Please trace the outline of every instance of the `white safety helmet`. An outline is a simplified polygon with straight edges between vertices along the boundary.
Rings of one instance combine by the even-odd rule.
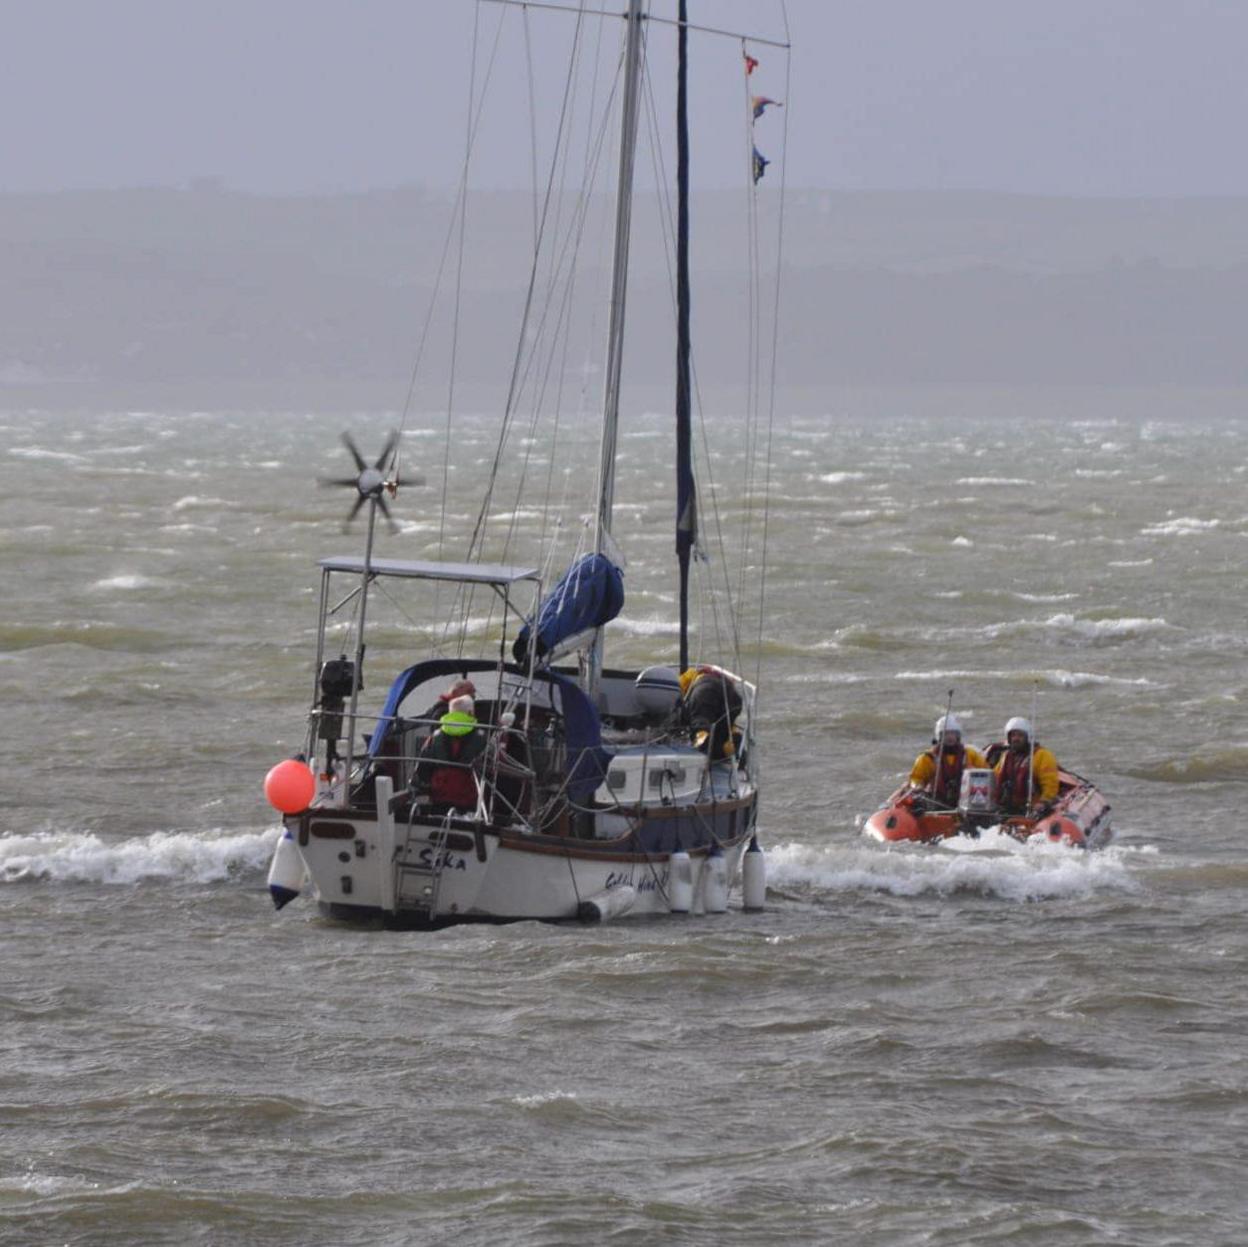
[[[934,734],[937,740],[941,740],[946,732],[953,733],[960,735],[962,731],[960,723],[956,716],[951,713],[937,720],[934,729]]]
[[[1023,717],[1015,716],[1008,720],[1004,729],[1004,734],[1007,741],[1011,732],[1017,731],[1021,732],[1030,740],[1032,736],[1032,728],[1030,722]]]

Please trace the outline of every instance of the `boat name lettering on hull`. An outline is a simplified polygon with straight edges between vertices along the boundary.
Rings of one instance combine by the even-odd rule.
[[[467,869],[465,859],[459,856],[444,852],[438,853],[435,860],[434,850],[430,847],[424,847],[419,854],[419,863],[425,867],[446,870],[458,870],[462,871]]]
[[[666,888],[669,871],[665,868],[656,874],[649,871],[644,878],[634,883],[630,876],[630,872],[618,871],[611,872],[607,877],[605,884],[607,890],[626,885],[635,887],[637,893],[653,892],[661,887]]]

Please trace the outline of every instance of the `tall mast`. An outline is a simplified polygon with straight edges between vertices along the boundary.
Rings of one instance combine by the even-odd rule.
[[[691,552],[697,537],[696,488],[692,468],[691,439],[690,291],[689,270],[689,157],[687,103],[687,0],[679,0],[678,15],[677,166],[676,294],[677,298],[676,415],[676,474],[677,496],[676,547],[679,569],[679,670],[683,672],[689,667],[688,632],[689,566]]]
[[[612,272],[599,478],[599,495],[595,531],[595,549],[599,554],[606,552],[610,540],[614,490],[621,373],[624,335],[634,166],[638,126],[642,56],[642,0],[628,0],[624,78]],[[591,650],[586,684],[591,695],[596,692],[602,667],[602,628],[597,629]]]

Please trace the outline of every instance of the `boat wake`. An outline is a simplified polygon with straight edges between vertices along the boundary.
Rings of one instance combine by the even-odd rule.
[[[946,852],[929,845],[879,846],[835,844],[811,845],[791,842],[768,846],[768,888],[813,900],[830,893],[885,893],[900,897],[945,896],[976,894],[1014,902],[1082,898],[1109,892],[1135,893],[1142,889],[1129,864],[1140,850],[1113,846],[1096,853],[1054,844],[1022,844],[1011,841],[1009,849],[968,853]]]
[[[157,879],[178,883],[210,883],[234,878],[242,873],[263,870],[271,856],[280,830],[275,827],[258,833],[222,831],[188,832],[157,832],[142,837],[113,841],[89,832],[51,832],[0,836],[0,883],[43,881],[70,883],[134,884]]]

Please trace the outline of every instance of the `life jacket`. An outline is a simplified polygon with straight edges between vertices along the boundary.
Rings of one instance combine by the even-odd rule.
[[[1020,754],[1007,748],[1003,755],[997,775],[997,792],[999,805],[1006,811],[1021,812],[1027,810],[1032,751],[1030,744],[1028,749]]]
[[[478,793],[475,777],[468,765],[481,751],[474,736],[449,736],[439,731],[430,741],[426,752],[429,758],[438,763],[457,763],[461,765],[435,765],[429,777],[430,797],[435,804],[451,806],[460,809],[475,809]]]
[[[951,808],[957,806],[960,792],[962,774],[966,763],[966,751],[962,743],[953,747],[944,749],[942,758],[940,746],[934,746],[928,751],[936,763],[938,769],[933,778],[932,798],[941,806]]]

